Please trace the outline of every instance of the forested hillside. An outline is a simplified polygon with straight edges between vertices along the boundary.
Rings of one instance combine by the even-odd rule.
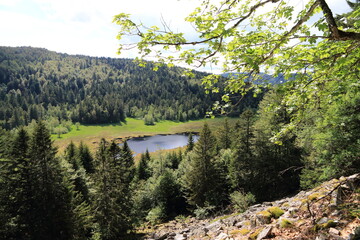
[[[5,47],[0,47],[0,126],[9,129],[22,125],[27,125],[31,120],[44,119],[50,120],[54,118],[61,121],[66,120],[88,124],[115,123],[125,121],[125,117],[144,118],[149,125],[163,119],[181,121],[203,118],[214,102],[220,100],[220,94],[206,94],[199,80],[207,74],[199,72],[194,72],[194,78],[185,76],[180,68],[160,67],[157,71],[153,71],[154,65],[148,62],[145,67],[141,67],[129,59],[121,59],[101,58],[61,54],[42,49],[26,47],[15,48]],[[238,108],[244,108],[245,104],[255,108],[259,100],[249,96],[247,102]]]

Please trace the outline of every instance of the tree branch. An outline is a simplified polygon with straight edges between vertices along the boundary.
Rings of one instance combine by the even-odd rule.
[[[330,31],[331,33],[331,38],[329,39],[341,41],[352,40],[360,41],[360,33],[354,32],[346,32],[339,29],[336,23],[335,19],[331,10],[325,0],[318,0],[317,2],[319,3],[321,8],[323,12]]]

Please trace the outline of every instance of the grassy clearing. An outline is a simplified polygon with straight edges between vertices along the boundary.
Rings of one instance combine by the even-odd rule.
[[[87,144],[93,150],[95,149],[100,139],[104,138],[110,141],[114,139],[118,140],[119,142],[123,139],[139,136],[162,134],[170,134],[186,132],[200,132],[205,120],[213,130],[222,125],[224,118],[205,119],[185,122],[162,121],[152,126],[148,126],[144,124],[143,120],[141,120],[130,118],[126,118],[127,122],[122,124],[85,125],[81,125],[77,131],[75,125],[69,133],[61,135],[60,139],[55,133],[52,137],[56,146],[58,147],[61,153],[72,140],[77,145],[82,141]],[[235,122],[237,119],[229,119],[229,123]]]

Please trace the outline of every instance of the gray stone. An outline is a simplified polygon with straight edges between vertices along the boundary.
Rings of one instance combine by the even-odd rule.
[[[194,229],[192,232],[192,235],[199,236],[205,236],[207,234],[208,230],[205,228],[196,228],[198,229]]]
[[[334,228],[330,228],[329,230],[329,234],[338,236],[339,234],[340,236],[340,231]]]
[[[206,226],[205,229],[207,229],[209,231],[214,231],[220,228],[222,223],[220,220],[218,221],[217,221]]]
[[[324,217],[320,219],[317,221],[317,224],[323,224],[329,222],[330,219],[326,217]]]
[[[188,228],[186,228],[180,231],[181,234],[189,232],[191,230]]]
[[[219,234],[215,239],[216,240],[224,240],[228,238],[228,235],[225,233],[223,232]]]
[[[184,234],[176,234],[174,238],[174,240],[186,240],[187,238],[185,233],[185,237]]]
[[[240,228],[243,226],[243,222],[237,222],[235,225],[235,227]]]
[[[272,226],[269,226],[265,228],[258,234],[257,239],[257,240],[261,240],[267,238],[269,236],[270,236],[272,230]]]
[[[321,234],[314,239],[316,240],[328,240],[328,237],[322,234]]]
[[[156,234],[155,233],[154,239],[157,240],[164,240],[168,237],[169,233],[166,233],[162,234],[158,234],[160,235]]]

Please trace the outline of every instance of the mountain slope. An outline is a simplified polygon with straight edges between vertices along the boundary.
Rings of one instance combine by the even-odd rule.
[[[160,67],[157,71],[153,71],[154,64],[149,61],[145,67],[141,67],[129,59],[100,58],[74,55],[61,54],[44,49],[25,47],[0,47],[0,126],[10,129],[17,126],[27,124],[33,119],[46,118],[54,118],[89,124],[114,123],[124,121],[126,116],[140,118],[147,118],[151,122],[165,119],[170,120],[182,121],[201,118],[210,110],[213,103],[220,100],[221,93],[215,94],[206,94],[199,80],[207,74],[196,71],[194,79],[183,75],[183,69],[175,67]],[[246,102],[256,106],[260,99],[253,99],[250,95]],[[244,104],[239,108],[245,108]]]
[[[156,227],[146,235],[145,239],[174,239],[178,240],[193,239],[213,239],[217,240],[234,239],[305,239],[339,239],[349,239],[351,240],[360,239],[360,174],[356,174],[348,177],[343,177],[326,182],[316,188],[306,191],[302,191],[294,196],[272,202],[266,202],[252,206],[244,213],[225,216],[213,219],[197,220],[193,218],[182,221],[174,221]]]

